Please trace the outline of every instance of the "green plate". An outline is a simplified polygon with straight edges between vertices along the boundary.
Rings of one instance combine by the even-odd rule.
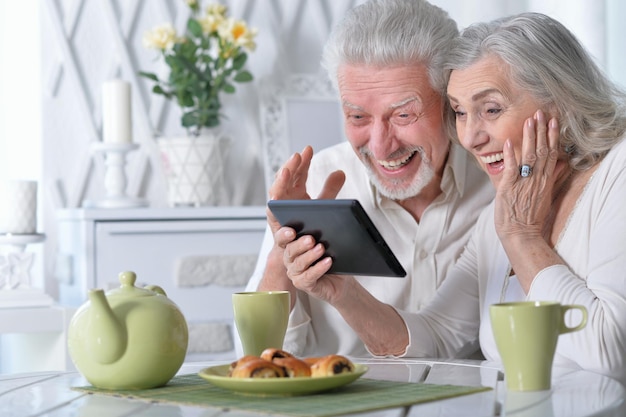
[[[206,368],[200,371],[198,375],[213,385],[236,392],[249,394],[262,395],[302,395],[315,393],[329,390],[346,385],[356,380],[368,371],[368,367],[360,364],[355,364],[355,371],[327,377],[259,378],[234,378],[227,376],[228,370],[230,365],[223,365]]]

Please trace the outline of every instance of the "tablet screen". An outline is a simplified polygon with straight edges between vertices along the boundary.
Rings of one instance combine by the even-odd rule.
[[[311,235],[325,246],[326,252],[325,256],[331,256],[333,260],[332,266],[328,273],[373,276],[404,277],[406,273],[402,266],[370,219],[358,200],[344,199],[335,200],[269,200],[268,206],[272,213],[281,224],[295,229],[299,237],[303,235]]]

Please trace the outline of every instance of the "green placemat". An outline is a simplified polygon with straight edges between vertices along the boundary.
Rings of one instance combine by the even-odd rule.
[[[479,387],[384,381],[363,378],[343,387],[328,392],[299,396],[255,396],[228,391],[208,383],[196,374],[175,376],[166,386],[147,390],[121,390],[117,391],[100,389],[91,386],[73,387],[73,389],[95,394],[104,394],[155,402],[162,402],[250,411],[265,413],[307,417],[323,417],[405,406],[490,390],[490,387]]]

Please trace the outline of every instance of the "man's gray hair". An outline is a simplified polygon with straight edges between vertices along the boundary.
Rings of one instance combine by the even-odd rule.
[[[423,0],[370,0],[348,11],[345,17],[332,31],[323,51],[322,65],[327,71],[332,82],[337,86],[337,71],[342,64],[382,67],[404,65],[422,64],[427,66],[431,84],[436,91],[445,94],[445,79],[442,67],[444,61],[444,57],[458,33],[457,24],[445,11]]]

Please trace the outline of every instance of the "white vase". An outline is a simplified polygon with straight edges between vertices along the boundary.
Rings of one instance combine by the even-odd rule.
[[[226,202],[227,195],[224,185],[224,168],[226,156],[230,147],[231,139],[216,130],[210,130],[197,137],[190,136],[170,137],[159,138],[157,142],[161,155],[162,166],[167,180],[167,199],[170,206],[211,206]]]

